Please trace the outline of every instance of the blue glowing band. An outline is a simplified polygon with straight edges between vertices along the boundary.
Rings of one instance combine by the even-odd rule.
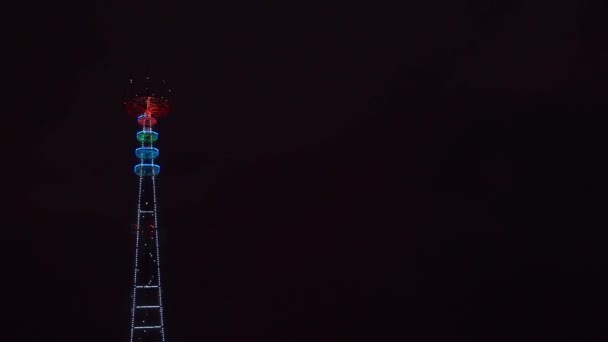
[[[157,175],[160,171],[160,166],[156,164],[136,164],[134,168],[134,173],[138,175],[139,176],[153,176]]]
[[[140,147],[135,150],[135,155],[140,159],[153,159],[157,158],[159,154],[159,150],[157,148],[145,147]]]

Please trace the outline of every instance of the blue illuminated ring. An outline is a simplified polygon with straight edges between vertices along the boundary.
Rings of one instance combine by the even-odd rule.
[[[140,147],[135,150],[135,154],[137,158],[142,159],[153,159],[157,158],[159,154],[159,150],[157,148],[149,147]]]
[[[136,164],[134,168],[134,173],[138,175],[139,176],[153,176],[157,175],[160,171],[160,166],[156,164]]]

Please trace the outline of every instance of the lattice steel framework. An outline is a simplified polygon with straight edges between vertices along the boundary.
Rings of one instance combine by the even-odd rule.
[[[165,329],[163,311],[162,288],[159,253],[159,237],[157,212],[156,180],[160,170],[160,166],[154,163],[159,154],[159,150],[153,145],[158,139],[158,133],[152,130],[158,119],[169,113],[169,106],[165,99],[152,96],[140,96],[128,100],[124,104],[126,112],[137,117],[138,124],[143,128],[135,135],[140,145],[135,151],[135,155],[140,161],[134,168],[134,172],[139,178],[137,217],[135,228],[135,260],[132,297],[130,342],[165,342]]]

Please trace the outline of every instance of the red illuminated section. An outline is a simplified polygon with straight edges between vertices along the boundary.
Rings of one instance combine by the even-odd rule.
[[[129,100],[124,103],[124,109],[131,115],[135,117],[140,117],[142,114],[150,118],[156,119],[164,117],[168,114],[170,110],[168,102],[166,100],[154,97],[146,96],[138,97]]]

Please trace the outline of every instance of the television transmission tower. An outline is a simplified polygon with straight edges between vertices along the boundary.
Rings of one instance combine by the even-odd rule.
[[[160,151],[153,145],[158,139],[158,133],[153,130],[158,119],[166,116],[169,112],[169,106],[165,90],[164,82],[158,91],[153,90],[150,81],[148,77],[139,93],[128,94],[123,104],[127,113],[136,118],[141,130],[135,134],[140,146],[134,152],[139,161],[134,168],[134,172],[138,177],[139,188],[138,193],[137,218],[135,226],[135,259],[132,295],[130,342],[165,342],[165,333],[159,253],[159,236],[157,214],[156,180],[161,167],[154,162]],[[134,89],[133,80],[130,80],[130,91]]]

